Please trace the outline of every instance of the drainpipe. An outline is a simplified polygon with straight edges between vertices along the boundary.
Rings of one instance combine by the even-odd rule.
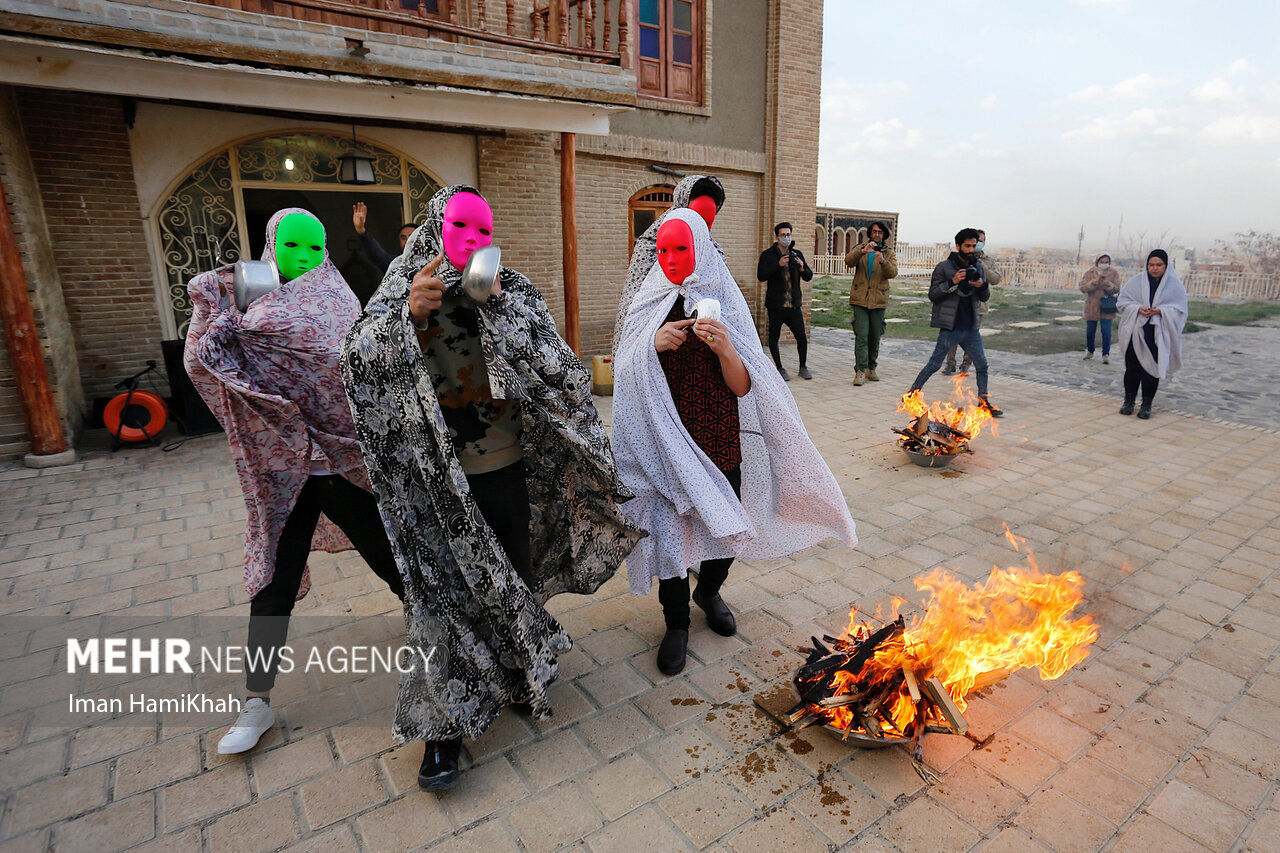
[[[28,467],[41,468],[69,464],[76,460],[75,451],[68,448],[50,386],[32,310],[25,275],[20,258],[3,186],[0,179],[0,320],[3,324],[9,360],[22,405],[32,451],[23,460]]]

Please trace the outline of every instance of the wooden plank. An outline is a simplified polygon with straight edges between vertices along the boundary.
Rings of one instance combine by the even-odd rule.
[[[905,681],[913,704],[919,705],[921,696],[916,676],[912,667],[908,664],[904,664],[902,668]]]
[[[968,728],[967,722],[945,688],[937,677],[931,677],[919,685],[932,703],[939,708],[952,730],[955,734],[964,735]]]

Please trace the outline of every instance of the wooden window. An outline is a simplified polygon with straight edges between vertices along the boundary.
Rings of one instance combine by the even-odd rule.
[[[639,0],[636,43],[638,55],[636,65],[639,94],[700,104],[701,98],[703,0]]]
[[[629,231],[628,258],[632,254],[637,237],[641,235],[669,208],[673,201],[672,188],[667,186],[652,186],[644,189],[632,196],[629,202]]]

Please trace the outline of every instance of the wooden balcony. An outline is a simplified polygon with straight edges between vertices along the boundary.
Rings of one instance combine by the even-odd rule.
[[[631,0],[186,0],[188,2],[393,35],[430,38],[476,45],[494,44],[517,49],[561,55],[585,61],[630,68],[632,49],[630,38]]]

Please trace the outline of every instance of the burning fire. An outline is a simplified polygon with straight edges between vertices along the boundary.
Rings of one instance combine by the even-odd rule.
[[[951,402],[936,402],[925,405],[920,389],[904,395],[897,410],[910,414],[914,422],[909,431],[894,430],[900,434],[899,442],[902,446],[931,455],[965,452],[969,441],[978,436],[984,426],[993,418],[961,376],[957,376],[952,379],[953,390]],[[997,427],[992,421],[991,427],[994,433]],[[928,428],[929,422],[935,424],[933,428]]]
[[[1081,603],[1083,580],[1074,570],[1055,575],[1043,573],[1030,553],[1027,566],[993,570],[985,582],[971,586],[939,569],[914,581],[917,588],[930,594],[925,614],[877,641],[858,669],[838,668],[829,676],[821,705],[812,702],[806,707],[825,717],[824,721],[845,731],[866,731],[868,724],[879,725],[882,735],[921,738],[924,725],[948,725],[938,704],[921,700],[921,685],[935,677],[960,712],[966,709],[965,695],[995,683],[1019,669],[1036,667],[1045,680],[1055,680],[1086,657],[1099,632],[1089,616],[1072,619],[1071,612]],[[834,643],[839,653],[864,648],[874,633],[853,609],[847,635]],[[875,697],[872,709],[862,699],[836,708],[829,706],[856,697]],[[1006,531],[1016,548],[1022,541]]]

